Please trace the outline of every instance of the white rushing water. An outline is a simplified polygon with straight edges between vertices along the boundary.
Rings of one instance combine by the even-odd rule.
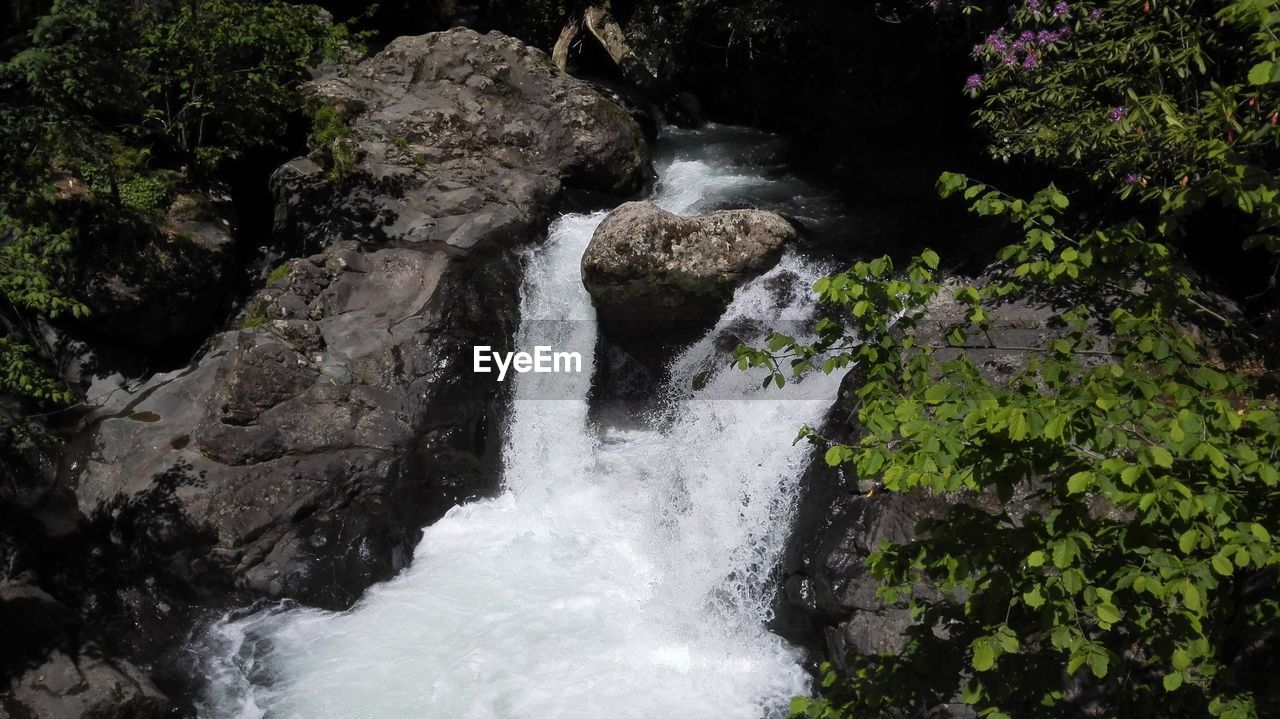
[[[208,640],[209,692],[204,717],[498,719],[716,717],[752,719],[782,713],[790,696],[809,690],[799,652],[766,630],[777,565],[808,448],[791,444],[799,425],[819,421],[835,394],[839,378],[816,376],[781,390],[760,388],[760,375],[728,367],[708,336],[676,359],[663,410],[637,428],[600,427],[589,415],[595,311],[580,281],[579,259],[604,213],[568,215],[554,222],[547,242],[531,254],[522,291],[520,348],[525,342],[587,348],[582,375],[519,374],[504,451],[503,494],[459,507],[425,530],[411,566],[395,579],[372,588],[351,611],[337,613],[307,609],[270,610],[215,625]],[[770,188],[771,180],[755,176],[697,144],[661,164],[658,204],[684,214]],[[808,288],[821,269],[790,255],[769,274],[740,288],[719,327],[749,319],[799,319],[809,312]]]

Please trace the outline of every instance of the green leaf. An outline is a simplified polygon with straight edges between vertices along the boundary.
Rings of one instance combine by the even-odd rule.
[[[1074,558],[1076,551],[1075,541],[1069,540],[1061,540],[1054,545],[1052,554],[1054,566],[1060,569],[1070,566]]]
[[[1261,524],[1253,523],[1250,529],[1252,535],[1261,542],[1270,543],[1270,534]]]
[[[1183,601],[1186,607],[1194,611],[1198,611],[1202,608],[1201,599],[1199,592],[1195,585],[1188,580],[1183,587],[1182,593]]]
[[[1088,658],[1088,655],[1084,653],[1076,653],[1071,656],[1067,665],[1067,673],[1073,675],[1080,667],[1084,665]]]
[[[1169,692],[1177,690],[1183,684],[1183,676],[1181,672],[1172,672],[1164,676],[1162,683],[1165,690]]]
[[[1045,552],[1038,550],[1029,554],[1027,558],[1027,563],[1029,566],[1034,568],[1043,566],[1046,560]]]
[[[1173,668],[1180,672],[1186,669],[1190,664],[1190,658],[1187,652],[1181,649],[1179,649],[1174,651],[1171,661]]]
[[[1200,531],[1192,529],[1183,533],[1179,538],[1178,544],[1180,551],[1184,554],[1191,554],[1194,550],[1200,538]]]
[[[1095,483],[1095,474],[1091,471],[1082,471],[1071,475],[1067,482],[1067,488],[1069,493],[1073,494],[1085,492]]]
[[[931,250],[926,249],[921,253],[921,258],[928,267],[936,270],[939,265],[940,259],[937,253]]]
[[[972,666],[977,671],[988,671],[993,667],[995,657],[994,650],[991,644],[984,639],[976,642],[973,649]]]
[[[1109,662],[1109,656],[1102,652],[1096,652],[1090,654],[1088,658],[1088,664],[1093,675],[1097,678],[1102,678],[1106,676]]]
[[[1016,636],[1012,631],[1005,626],[998,635],[999,644],[1004,653],[1015,653],[1020,650],[1021,646]]]
[[[837,466],[842,463],[845,459],[847,448],[841,445],[837,445],[829,448],[826,452],[824,457],[826,462],[829,466]]]
[[[1009,416],[1009,435],[1012,440],[1016,441],[1020,441],[1026,438],[1028,433],[1029,427],[1025,414],[1022,409],[1015,409],[1010,411]]]
[[[1256,85],[1261,85],[1270,84],[1272,77],[1274,64],[1270,61],[1264,61],[1253,66],[1248,73],[1248,79],[1251,84]]]
[[[1220,554],[1214,556],[1211,560],[1212,568],[1223,576],[1231,576],[1234,572],[1234,565],[1224,556]]]
[[[1120,621],[1120,615],[1119,611],[1114,605],[1108,604],[1102,604],[1095,607],[1094,612],[1097,619],[1108,624],[1114,624]]]
[[[1158,467],[1168,468],[1172,466],[1173,460],[1172,454],[1166,449],[1159,446],[1152,446],[1150,450],[1153,463]]]

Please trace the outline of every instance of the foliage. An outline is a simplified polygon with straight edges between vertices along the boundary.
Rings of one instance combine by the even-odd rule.
[[[1280,561],[1271,533],[1280,532],[1280,421],[1257,376],[1225,367],[1184,329],[1151,312],[1136,316],[1123,305],[1102,318],[1081,305],[1062,315],[1071,331],[1028,352],[1026,366],[1002,382],[986,376],[962,353],[943,362],[934,354],[948,345],[921,345],[914,332],[941,286],[933,278],[938,256],[928,251],[898,279],[886,257],[819,281],[815,289],[829,306],[849,311],[852,327],[824,320],[819,343],[807,345],[776,334],[767,350],[740,350],[741,364],[769,367],[776,382],[786,381],[779,361],[790,356],[794,372],[858,365],[864,438],[857,445],[831,444],[825,454],[829,464],[851,463],[861,477],[879,477],[889,492],[927,491],[969,497],[919,527],[920,541],[882,548],[869,561],[887,603],[911,596],[912,584],[934,587],[937,598],[913,597],[914,639],[901,656],[862,662],[833,702],[797,700],[797,716],[843,717],[938,704],[958,693],[983,716],[1070,716],[1090,702],[1114,716],[1256,716],[1252,687],[1229,641],[1276,632],[1278,603],[1256,589]],[[981,337],[990,329],[990,307],[1003,298],[1022,296],[1052,276],[1070,282],[1093,262],[1077,249],[1046,246],[1038,225],[1060,219],[1067,198],[1050,188],[1028,202],[1004,202],[997,212],[1034,218],[1022,242],[1005,251],[1008,272],[998,284],[958,287],[953,298],[968,307],[967,326]],[[920,675],[910,667],[955,665],[959,653],[973,672]],[[1082,671],[1092,677],[1092,693],[1072,688]],[[964,347],[970,337],[957,327],[946,344]],[[991,201],[979,192],[974,207],[991,213]],[[991,494],[1000,500],[990,507],[980,499]],[[823,441],[808,427],[801,436]]]
[[[340,181],[354,170],[357,162],[357,144],[349,125],[339,109],[329,102],[316,100],[312,105],[312,128],[307,140],[312,156],[325,171],[329,178],[334,181]]]
[[[782,50],[794,19],[792,8],[780,0],[663,0],[659,2],[586,2],[582,0],[518,0],[498,9],[499,22],[506,30],[531,43],[549,50],[567,21],[580,17],[587,6],[604,5],[628,31],[630,41],[643,43],[659,43],[667,47],[676,44],[686,44],[696,38],[706,42],[708,37],[697,38],[700,33],[707,33],[723,44],[722,51],[740,47],[773,52]],[[673,34],[679,37],[643,37],[646,33],[656,31],[660,35]],[[630,27],[632,18],[641,21]]]
[[[140,44],[130,59],[142,68],[146,80],[140,89],[146,105],[143,127],[156,128],[184,155],[192,156],[201,167],[212,167],[249,149],[276,144],[287,115],[297,107],[295,86],[306,77],[306,69],[339,57],[346,46],[345,27],[329,23],[317,7],[279,2],[245,2],[234,0],[208,0],[182,4],[173,17],[145,22]]]
[[[1275,3],[1266,0],[1239,0],[1210,7],[1192,0],[1158,0],[1154,2],[1054,3],[1032,1],[1015,8],[1006,25],[988,34],[973,52],[984,68],[967,81],[968,92],[983,99],[976,116],[979,125],[992,134],[991,153],[998,158],[1030,157],[1083,173],[1092,180],[1111,185],[1121,199],[1132,195],[1157,203],[1170,231],[1182,215],[1214,199],[1238,208],[1258,221],[1258,236],[1252,240],[1280,249],[1274,234],[1277,219],[1275,198],[1280,189],[1271,160],[1280,145],[1280,65],[1276,64]]]
[[[290,275],[291,267],[290,262],[285,262],[273,269],[268,275],[265,282],[266,286],[271,286],[284,279]]]
[[[12,69],[24,77],[26,91],[42,106],[59,115],[90,114],[99,132],[122,134],[131,145],[159,147],[162,153],[207,170],[250,149],[276,144],[289,114],[298,106],[294,91],[309,67],[339,56],[346,46],[345,27],[331,24],[315,6],[228,0],[183,3],[171,10],[119,0],[58,0],[32,33],[33,46],[11,60]]]
[[[259,311],[253,311],[244,315],[239,325],[239,329],[244,330],[251,330],[264,325],[267,321],[267,316]]]
[[[33,315],[82,317],[90,312],[67,281],[67,263],[84,247],[113,242],[116,237],[150,237],[182,185],[203,183],[229,160],[255,149],[279,145],[290,117],[302,108],[296,89],[310,68],[351,50],[344,25],[334,25],[319,8],[282,1],[212,0],[176,4],[138,3],[127,0],[56,0],[31,31],[30,46],[0,65],[0,275],[0,295],[13,313],[0,366],[4,390],[44,401],[66,401],[70,394],[49,392],[32,339],[20,337]],[[146,248],[137,242],[140,263]]]
[[[825,665],[823,698],[794,700],[796,717],[916,716],[957,700],[981,716],[1256,717],[1280,711],[1269,674],[1280,636],[1276,533],[1280,533],[1280,434],[1271,348],[1206,295],[1184,252],[1196,214],[1216,206],[1231,209],[1246,245],[1269,249],[1258,260],[1275,263],[1276,159],[1275,1],[1241,0],[1209,8],[1190,2],[1043,3],[1027,0],[973,52],[984,66],[966,85],[983,103],[976,116],[998,158],[1036,158],[1075,192],[1051,185],[1024,199],[956,174],[944,174],[938,186],[944,196],[962,196],[976,214],[1008,222],[1021,239],[1001,250],[989,279],[942,293],[937,253],[925,251],[900,276],[885,257],[818,281],[814,289],[833,316],[819,323],[816,343],[775,334],[764,349],[739,348],[740,366],[765,368],[772,383],[815,369],[857,368],[860,436],[847,443],[829,441],[809,427],[799,436],[826,446],[826,460],[881,482],[886,491],[945,494],[953,498],[943,515],[922,522],[912,543],[882,546],[868,561],[886,602],[910,605],[914,622],[901,653],[851,659],[847,675]],[[1061,306],[1062,329],[1049,332],[1042,346],[1002,348],[1026,358],[1008,377],[983,371],[963,350],[1001,346],[991,319],[1008,300],[1038,300]],[[922,323],[931,305],[958,302],[966,317],[934,342]]]
[[[73,395],[65,386],[49,376],[42,365],[31,357],[33,350],[29,345],[18,343],[6,336],[0,336],[0,390],[15,395],[29,397],[41,402],[66,403],[71,401]]]

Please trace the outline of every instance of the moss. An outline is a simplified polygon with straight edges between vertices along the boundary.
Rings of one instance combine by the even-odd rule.
[[[268,318],[264,314],[255,311],[246,314],[241,321],[239,329],[244,330],[252,330],[265,324]]]
[[[289,262],[285,262],[273,269],[268,275],[266,279],[266,285],[269,286],[273,285],[289,276],[291,267]]]

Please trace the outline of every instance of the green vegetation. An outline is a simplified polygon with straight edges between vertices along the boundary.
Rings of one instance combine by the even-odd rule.
[[[290,263],[286,262],[273,269],[268,275],[266,279],[266,285],[273,285],[289,276],[291,268]]]
[[[262,313],[258,311],[253,311],[245,314],[240,323],[239,329],[244,330],[252,330],[265,324],[268,318]]]
[[[312,104],[312,128],[307,140],[311,155],[326,172],[327,176],[334,181],[339,181],[346,177],[355,167],[357,160],[355,138],[339,108],[328,102],[318,101]]]
[[[0,297],[3,301],[5,335],[0,342],[0,391],[46,403],[70,402],[72,394],[44,372],[31,325],[34,318],[83,317],[90,312],[68,276],[68,265],[79,249],[114,239],[152,236],[180,187],[199,187],[218,176],[228,161],[260,148],[280,146],[288,119],[302,107],[296,89],[310,68],[348,48],[345,26],[332,24],[317,7],[276,1],[207,0],[197,3],[138,3],[127,0],[59,0],[33,24],[29,46],[0,64],[0,232]]]
[[[1187,255],[1211,216],[1214,244],[1233,240],[1253,249],[1249,261],[1276,267],[1280,80],[1277,2],[1271,0],[1062,3],[1027,1],[973,50],[978,67],[966,87],[982,103],[976,115],[997,158],[1040,162],[1057,183],[1024,198],[954,173],[940,178],[942,195],[963,198],[976,214],[1008,223],[1021,238],[999,252],[991,281],[953,290],[967,317],[934,346],[914,332],[941,288],[938,254],[926,250],[901,274],[883,257],[819,281],[814,288],[834,319],[821,322],[816,344],[776,334],[763,349],[739,348],[741,367],[764,367],[779,386],[790,376],[853,365],[860,380],[857,440],[831,443],[808,427],[799,436],[826,446],[826,460],[881,482],[886,491],[947,494],[955,500],[942,516],[922,522],[912,543],[883,546],[869,561],[885,602],[910,604],[913,620],[905,650],[889,656],[851,656],[848,674],[824,665],[822,699],[796,698],[793,715],[808,717],[918,716],[954,700],[970,705],[980,717],[1260,717],[1280,712],[1270,661],[1280,634],[1276,567],[1280,560],[1280,422],[1276,410],[1275,346],[1243,313],[1224,310],[1205,290]],[[1041,347],[1007,349],[1027,358],[1007,379],[993,378],[952,347],[992,346],[992,314],[1005,301],[1038,299],[1066,303],[1062,329]]]

